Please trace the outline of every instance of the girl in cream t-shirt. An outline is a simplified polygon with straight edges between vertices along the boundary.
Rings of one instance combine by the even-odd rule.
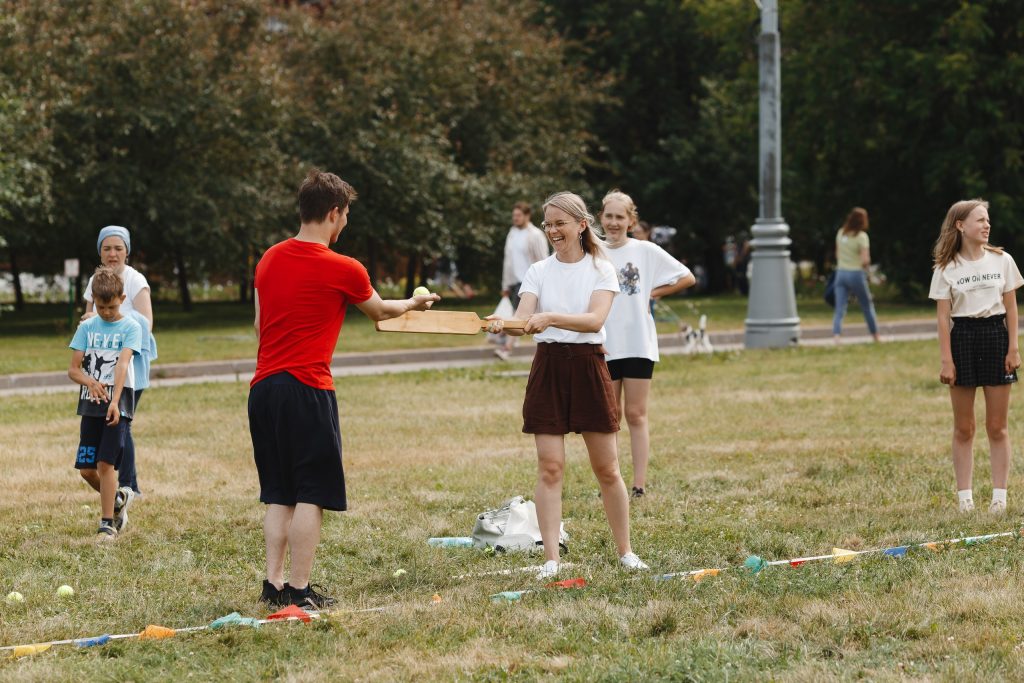
[[[1008,425],[1010,386],[1017,381],[1016,369],[1021,365],[1018,343],[1018,315],[1015,290],[1024,284],[1024,279],[1010,255],[988,244],[991,228],[987,202],[976,199],[957,202],[949,209],[933,251],[935,262],[929,297],[936,301],[941,362],[940,382],[949,385],[954,421],[952,452],[960,512],[971,512],[974,508],[972,489],[973,468],[974,402],[977,388],[982,386],[986,405],[986,429],[989,441],[993,491],[989,512],[1005,515],[1007,500],[1006,492],[1011,452]]]

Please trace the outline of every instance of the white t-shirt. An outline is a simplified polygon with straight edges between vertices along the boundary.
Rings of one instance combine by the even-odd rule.
[[[928,297],[935,300],[951,300],[952,316],[980,318],[1006,314],[1002,296],[1024,285],[1024,280],[1012,257],[1007,253],[998,253],[985,250],[983,257],[975,261],[968,261],[958,257],[942,269],[934,269]]]
[[[594,291],[603,290],[618,292],[619,287],[614,268],[608,260],[601,258],[596,259],[589,255],[574,263],[559,262],[554,254],[531,265],[524,278],[519,294],[532,293],[538,297],[536,312],[576,314],[586,313],[589,309],[591,297]],[[606,336],[604,327],[597,333],[584,333],[550,327],[533,337],[538,342],[603,344]]]
[[[606,324],[607,338],[605,344],[607,361],[625,358],[644,358],[657,362],[659,358],[656,327],[650,312],[649,303],[651,292],[654,288],[674,283],[690,274],[690,270],[655,243],[629,238],[624,245],[617,248],[605,247],[605,252],[616,270],[620,292],[615,298]]]
[[[532,264],[529,248],[529,232],[528,228],[514,228],[510,230],[508,237],[512,270],[517,282],[522,282],[528,269]]]
[[[124,284],[125,301],[121,304],[120,311],[122,315],[126,315],[135,310],[133,303],[137,295],[144,289],[149,289],[148,281],[143,274],[129,265],[125,264],[123,272],[120,275]],[[93,302],[92,287],[93,278],[91,276],[84,291],[83,298],[89,302]]]

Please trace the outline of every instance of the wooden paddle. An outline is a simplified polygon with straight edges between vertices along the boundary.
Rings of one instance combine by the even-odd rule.
[[[443,311],[427,310],[429,311],[410,311],[398,317],[376,322],[377,331],[416,333],[454,334],[472,335],[487,329],[491,321],[481,319],[475,312]],[[523,329],[527,321],[523,320],[504,320],[504,329]]]

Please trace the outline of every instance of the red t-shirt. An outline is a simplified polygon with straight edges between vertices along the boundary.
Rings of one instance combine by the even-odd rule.
[[[366,269],[356,260],[332,251],[322,244],[289,239],[275,245],[266,251],[256,266],[255,283],[259,301],[259,345],[256,371],[250,386],[266,377],[281,372],[287,372],[304,384],[319,389],[335,389],[330,364],[348,305],[362,303],[374,294]]]

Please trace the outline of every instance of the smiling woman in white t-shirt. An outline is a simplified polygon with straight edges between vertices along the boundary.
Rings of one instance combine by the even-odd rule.
[[[990,513],[1006,513],[1006,492],[1011,454],[1008,426],[1010,386],[1017,381],[1016,369],[1021,365],[1018,342],[1018,314],[1015,291],[1024,281],[1012,257],[1001,249],[988,245],[991,227],[987,201],[974,199],[956,202],[948,211],[934,249],[934,270],[928,297],[936,301],[941,362],[940,381],[949,385],[954,419],[952,453],[960,511],[969,512],[974,509],[972,489],[973,461],[973,440],[975,432],[974,402],[977,387],[983,387],[986,407],[986,429],[989,441],[993,491]]]
[[[546,562],[537,578],[549,578],[559,571],[559,538],[565,458],[565,434],[581,432],[593,471],[599,483],[604,507],[623,568],[632,570],[649,568],[631,550],[629,523],[629,499],[619,470],[616,436],[619,426],[610,376],[604,359],[605,321],[619,287],[612,265],[604,256],[602,247],[594,232],[595,221],[581,197],[570,192],[562,192],[550,196],[544,205],[544,231],[554,250],[553,255],[531,265],[520,288],[521,301],[514,316],[527,321],[524,330],[506,330],[511,335],[534,334],[537,347],[523,403],[524,432],[534,434],[538,461],[538,478],[535,499]],[[490,332],[501,333],[502,320],[492,318]]]
[[[695,284],[695,278],[689,269],[653,242],[633,239],[627,234],[638,225],[638,212],[631,196],[614,189],[603,198],[600,220],[606,239],[606,253],[615,268],[620,292],[615,298],[605,325],[607,331],[606,354],[620,421],[624,418],[629,428],[633,471],[632,497],[639,498],[645,495],[646,477],[649,454],[648,399],[655,364],[659,359],[657,332],[648,302],[680,291]]]

